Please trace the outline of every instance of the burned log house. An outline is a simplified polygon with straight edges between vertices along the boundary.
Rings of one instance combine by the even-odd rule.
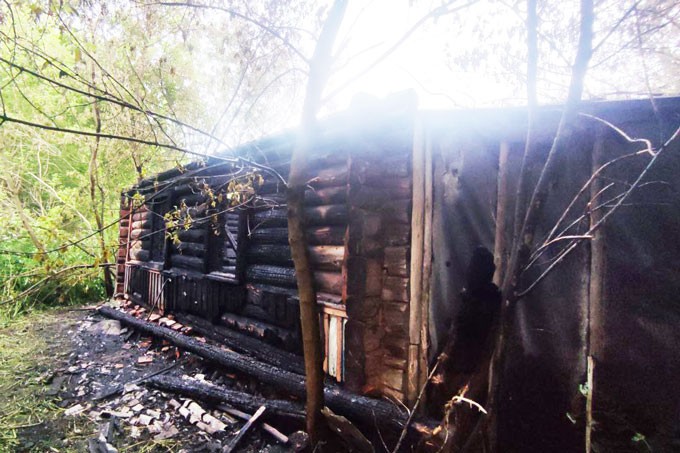
[[[309,174],[305,216],[310,255],[314,268],[325,351],[324,370],[351,391],[379,393],[410,404],[425,381],[428,367],[459,307],[466,266],[476,245],[482,244],[494,252],[497,262],[507,259],[518,174],[526,132],[526,112],[521,109],[421,112],[387,104],[349,111],[321,122],[307,163]],[[680,374],[678,320],[675,298],[680,291],[678,175],[680,171],[676,154],[661,158],[648,177],[664,184],[648,184],[601,230],[593,242],[581,246],[519,305],[503,381],[503,412],[515,414],[500,428],[505,445],[544,451],[582,443],[582,432],[564,414],[583,414],[579,386],[586,380],[588,357],[599,364],[594,379],[602,400],[625,392],[624,413],[635,412],[643,425],[662,435],[675,421],[680,407],[680,392],[667,386]],[[241,146],[223,157],[243,157],[275,171],[259,170],[243,190],[254,192],[231,210],[221,194],[230,181],[247,181],[242,164],[212,158],[161,173],[122,193],[117,290],[124,297],[164,312],[188,312],[297,354],[301,349],[295,274],[287,242],[285,188],[277,174],[287,176],[295,135],[280,134]],[[546,236],[558,220],[567,233],[578,234],[601,214],[587,207],[590,199],[630,184],[648,161],[643,153],[624,164],[613,165],[561,216],[600,164],[642,148],[592,116],[603,118],[632,136],[651,139],[655,146],[680,124],[680,99],[658,99],[656,115],[647,101],[583,103],[568,149],[560,158],[560,171],[552,185],[538,232]],[[543,108],[538,116],[536,148],[529,164],[529,177],[534,183],[555,134],[560,108]],[[166,232],[166,222],[173,214],[182,227]],[[537,273],[559,250],[549,247]],[[546,438],[534,435],[539,428],[552,434]],[[656,386],[641,393],[643,381]]]

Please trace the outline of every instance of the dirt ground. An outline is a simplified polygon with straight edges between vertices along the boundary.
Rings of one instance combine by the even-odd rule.
[[[233,388],[245,388],[257,392],[256,385],[204,364],[200,358],[184,353],[169,345],[143,337],[97,314],[93,307],[44,312],[31,315],[0,330],[0,387],[4,396],[0,402],[0,452],[114,452],[224,452],[244,422],[199,401],[193,403],[178,395],[172,395],[130,383],[136,379],[167,368],[166,374],[185,378],[189,377]],[[234,451],[282,452],[295,450],[289,444],[285,447],[255,425],[245,436]],[[202,424],[191,418],[183,408],[190,408],[195,412],[205,410]],[[123,392],[102,398],[119,387]],[[286,426],[286,434],[290,434],[296,427]]]

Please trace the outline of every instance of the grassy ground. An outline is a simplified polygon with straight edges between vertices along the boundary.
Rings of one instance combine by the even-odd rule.
[[[29,451],[81,451],[80,447],[91,432],[84,420],[76,417],[66,420],[60,416],[64,410],[57,405],[57,400],[44,394],[54,370],[66,360],[70,351],[69,329],[73,333],[78,313],[51,310],[29,314],[13,320],[0,328],[0,412],[0,452]]]

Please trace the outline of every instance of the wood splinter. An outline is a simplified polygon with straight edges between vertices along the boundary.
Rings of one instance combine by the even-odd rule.
[[[239,431],[236,437],[232,441],[225,449],[224,452],[228,453],[232,452],[243,437],[250,428],[264,412],[267,408],[265,406],[261,406],[253,415],[244,425]]]
[[[267,423],[262,422],[261,426],[263,430],[267,432],[284,445],[288,443],[289,439],[288,437],[277,429]],[[250,420],[251,415],[234,408],[230,407],[226,405],[218,405],[217,409],[226,413],[245,420]]]

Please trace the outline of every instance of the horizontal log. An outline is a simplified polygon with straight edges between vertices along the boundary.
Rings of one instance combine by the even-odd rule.
[[[297,355],[280,349],[246,335],[237,332],[231,329],[213,324],[202,318],[194,315],[178,313],[176,317],[182,324],[189,325],[199,334],[217,342],[237,352],[251,356],[263,362],[271,364],[287,371],[300,374],[304,374],[304,361],[302,357]]]
[[[206,247],[203,243],[181,242],[179,244],[171,243],[171,249],[174,254],[189,256],[202,257],[206,254]]]
[[[249,263],[256,264],[273,264],[288,267],[293,267],[293,262],[289,245],[267,244],[252,244],[246,251],[246,255]]]
[[[177,231],[178,238],[183,242],[203,243],[205,239],[206,229],[192,228],[187,230],[181,229]]]
[[[291,267],[286,267],[267,265],[252,265],[247,267],[246,274],[246,280],[251,282],[268,284],[276,286],[280,286],[294,288],[296,287],[295,269]]]
[[[151,242],[149,237],[143,239],[131,240],[129,243],[130,250],[149,250]]]
[[[286,245],[254,244],[249,247],[246,252],[249,263],[258,264],[275,264],[289,267],[293,266],[290,247]],[[308,248],[311,263],[319,270],[340,270],[344,256],[344,246],[312,246]]]
[[[247,268],[246,275],[247,282],[260,283],[291,288],[295,288],[297,284],[296,279],[295,269],[291,267],[286,267],[267,265],[252,265]],[[314,279],[318,291],[334,294],[342,294],[342,290],[343,282],[341,273],[335,272],[318,271],[314,273]]]
[[[383,300],[390,300],[404,302],[409,302],[409,278],[397,277],[386,276],[383,282],[382,295]]]
[[[127,238],[127,237],[129,233],[129,228],[127,227],[123,227],[121,224],[121,227],[119,229],[119,237],[122,238]]]
[[[175,393],[192,398],[212,403],[225,403],[250,412],[256,411],[261,406],[266,406],[267,410],[262,417],[266,419],[274,415],[279,416],[292,417],[299,420],[304,419],[304,408],[298,403],[282,400],[268,399],[214,385],[203,381],[188,379],[183,379],[171,376],[156,376],[145,380],[144,385],[161,390]]]
[[[401,188],[397,190],[391,188],[366,186],[360,186],[353,190],[350,199],[350,205],[371,210],[376,210],[382,207],[386,203],[401,199],[411,199],[410,187],[405,190]]]
[[[347,186],[338,186],[336,187],[323,188],[316,190],[312,189],[308,189],[305,191],[304,200],[305,205],[309,206],[339,204],[345,203],[347,199]]]
[[[308,185],[316,189],[335,186],[346,186],[348,182],[348,168],[345,162],[341,164],[330,167],[316,169],[312,168],[308,170],[307,175],[308,181]]]
[[[310,226],[317,225],[342,225],[347,223],[348,217],[348,208],[346,204],[336,204],[334,205],[325,205],[308,208],[305,208],[304,213],[305,219],[304,217],[305,224]]]
[[[301,340],[299,335],[290,330],[277,327],[268,323],[250,318],[229,313],[223,313],[220,319],[221,324],[235,330],[251,336],[272,345],[277,346],[289,351],[294,351],[299,349]]]
[[[318,269],[323,270],[340,271],[343,263],[345,252],[345,247],[341,245],[339,246],[313,246],[309,247],[309,255],[311,263]]]
[[[130,232],[130,237],[131,239],[135,239],[147,237],[152,233],[152,229],[135,229]]]
[[[319,272],[314,272],[314,278],[317,291],[325,292],[332,294],[341,295],[344,283],[341,272],[331,272],[321,271]]]
[[[386,247],[384,251],[384,267],[386,268],[388,275],[404,277],[408,277],[410,269],[409,268],[409,254],[410,248],[406,246],[402,246],[400,247]]]
[[[150,257],[150,252],[147,250],[137,249],[135,250],[130,250],[130,257],[132,260],[141,261],[149,261]]]
[[[146,220],[143,220],[133,221],[131,225],[132,230],[145,229],[152,228],[152,223],[150,219]]]
[[[188,207],[193,207],[199,205],[203,203],[207,200],[207,196],[202,193],[198,193],[194,194],[188,194],[180,196],[176,201],[176,205],[179,206],[183,201]]]
[[[190,269],[202,272],[204,271],[204,262],[203,258],[173,254],[170,254],[170,262],[172,267],[178,267]]]
[[[304,220],[306,224],[310,226],[327,225],[341,225],[347,223],[348,209],[346,204],[337,204],[333,205],[324,205],[305,208],[304,213]],[[253,222],[256,228],[281,226],[287,226],[287,208],[275,208],[256,213],[253,217]]]
[[[310,245],[343,245],[346,228],[342,226],[328,226],[324,227],[314,227],[306,229],[306,237]],[[250,237],[252,243],[273,244],[288,244],[288,230],[284,227],[278,227],[276,228],[259,228],[251,232]]]
[[[228,369],[243,373],[300,398],[304,398],[306,394],[305,381],[303,376],[258,361],[233,351],[221,349],[210,344],[205,344],[170,329],[152,324],[107,306],[98,309],[101,315],[117,320],[145,334],[154,336]],[[324,390],[326,405],[337,413],[368,424],[377,424],[398,432],[403,428],[406,420],[406,413],[393,403],[366,397],[348,392],[336,386],[326,386]]]
[[[135,221],[146,220],[150,219],[152,217],[153,213],[149,211],[139,211],[132,214],[132,218],[133,222]]]

